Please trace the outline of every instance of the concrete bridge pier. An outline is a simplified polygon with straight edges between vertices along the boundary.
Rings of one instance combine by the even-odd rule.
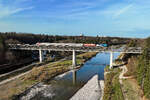
[[[113,67],[113,52],[111,50],[110,55],[110,69],[114,68]]]
[[[73,68],[76,67],[76,55],[75,50],[73,50],[72,63]]]
[[[39,51],[39,60],[41,64],[43,61],[43,52],[40,48]]]
[[[51,51],[52,50],[48,50],[49,54]]]

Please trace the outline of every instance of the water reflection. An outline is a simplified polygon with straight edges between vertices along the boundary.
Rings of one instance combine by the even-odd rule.
[[[77,75],[77,71],[76,70],[72,70],[72,75],[73,85],[77,84],[76,83]]]

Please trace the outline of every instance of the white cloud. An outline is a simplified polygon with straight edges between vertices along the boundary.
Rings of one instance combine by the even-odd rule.
[[[1,2],[0,3],[0,18],[2,18],[7,17],[12,15],[26,10],[30,10],[34,8],[33,6],[27,6],[23,7],[25,6],[20,7],[21,4],[26,2],[28,0],[20,0],[23,2],[21,2],[17,0],[15,0],[14,3],[10,4],[12,3],[4,4]]]
[[[12,9],[8,7],[4,7],[6,8],[0,9],[0,18],[6,17],[20,12],[23,11],[33,9],[33,7],[22,8],[18,8]]]
[[[104,16],[110,18],[110,17],[114,19],[120,17],[122,15],[130,14],[128,13],[131,12],[133,13],[133,10],[135,13],[134,9],[135,11],[135,7],[133,7],[138,5],[131,4],[127,4],[119,3],[121,4],[116,4],[112,5],[107,8],[103,10],[100,10],[99,13]]]
[[[114,13],[114,17],[118,17],[122,14],[128,11],[133,5],[131,4],[129,5],[125,6],[127,7],[122,8]]]

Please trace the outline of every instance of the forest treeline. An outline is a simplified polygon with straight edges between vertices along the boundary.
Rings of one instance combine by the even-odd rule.
[[[19,61],[24,60],[25,62],[26,58],[32,57],[31,56],[31,51],[22,51],[24,52],[20,51],[15,52],[17,51],[12,51],[8,49],[8,46],[6,42],[8,40],[4,40],[6,39],[4,38],[0,35],[0,65],[5,64],[9,64],[13,63],[14,64],[18,62]]]
[[[8,32],[2,33],[1,31],[0,35],[4,40],[5,38],[5,42],[8,43],[19,43],[30,44],[34,44],[38,42],[62,42],[66,43],[64,42],[77,43],[96,43],[94,44],[103,43],[115,44],[118,43],[127,43],[132,39],[128,38],[112,37],[103,37],[95,36],[97,37],[87,36],[64,36],[52,35],[36,34],[19,33],[13,32]]]
[[[2,64],[5,60],[5,53],[7,50],[4,40],[0,35],[0,64]]]

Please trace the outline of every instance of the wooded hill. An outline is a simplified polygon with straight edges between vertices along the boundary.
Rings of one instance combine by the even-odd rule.
[[[6,43],[19,43],[30,44],[34,44],[38,42],[62,42],[66,43],[64,42],[75,43],[93,43],[97,44],[102,43],[117,44],[127,43],[131,40],[130,38],[126,38],[112,37],[100,37],[96,36],[98,37],[86,36],[67,36],[49,35],[35,34],[19,33],[11,32],[7,32],[5,33],[0,33],[0,36],[4,39]]]

